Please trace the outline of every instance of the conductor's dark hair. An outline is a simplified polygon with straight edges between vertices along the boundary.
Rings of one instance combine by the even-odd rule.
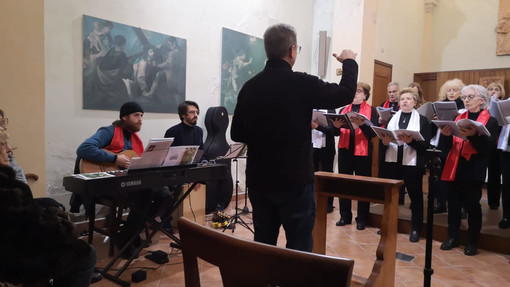
[[[276,24],[267,28],[264,34],[264,45],[267,57],[269,60],[274,59],[283,59],[287,54],[290,48],[297,43],[296,36],[295,28],[287,24],[279,23],[281,24]]]

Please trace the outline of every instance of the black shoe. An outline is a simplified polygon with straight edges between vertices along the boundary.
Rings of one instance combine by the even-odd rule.
[[[99,270],[96,268],[94,268],[94,271],[93,271],[90,284],[93,284],[102,280],[103,279],[103,275],[101,274],[100,270]]]
[[[351,224],[351,220],[348,221],[342,218],[340,220],[336,222],[336,226],[342,226],[346,225]]]
[[[366,227],[365,223],[363,222],[358,222],[356,226],[357,230],[364,230]]]
[[[474,245],[467,244],[467,245],[464,250],[464,254],[468,256],[473,256],[477,254],[477,247]]]
[[[461,208],[461,219],[467,219],[468,215],[468,213],[465,208]]]
[[[442,243],[440,247],[441,250],[450,250],[454,248],[459,246],[459,242],[455,239],[451,238],[449,238],[446,242]]]
[[[498,223],[498,227],[501,229],[505,229],[510,228],[510,218],[506,217],[505,217]]]
[[[446,213],[447,211],[447,210],[446,206],[445,206],[441,204],[436,204],[434,207],[433,213],[435,214],[442,213]]]
[[[419,240],[419,232],[415,230],[413,230],[410,235],[409,240],[411,242],[418,242]]]

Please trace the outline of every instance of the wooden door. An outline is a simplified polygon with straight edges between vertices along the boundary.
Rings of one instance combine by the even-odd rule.
[[[390,64],[375,60],[374,65],[374,74],[372,91],[371,95],[372,99],[372,106],[378,106],[388,99],[387,92],[387,86],[392,80],[392,65]],[[372,176],[378,176],[379,140],[377,136],[372,140],[374,147],[372,161]]]

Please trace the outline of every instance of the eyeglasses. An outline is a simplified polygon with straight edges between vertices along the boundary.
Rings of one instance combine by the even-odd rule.
[[[477,96],[473,94],[469,94],[471,95],[464,95],[460,96],[460,99],[464,101],[467,99],[472,100]]]
[[[294,44],[288,49],[293,49],[291,48],[296,47],[298,55],[300,52],[302,47],[298,45],[294,45]]]

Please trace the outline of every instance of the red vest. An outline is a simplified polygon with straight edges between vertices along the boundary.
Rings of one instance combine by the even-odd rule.
[[[448,155],[442,175],[441,180],[446,181],[454,181],[455,179],[457,169],[460,156],[464,157],[468,162],[472,155],[478,153],[469,141],[470,140],[465,141],[461,138],[453,136],[453,142],[452,147]],[[480,113],[476,121],[482,123],[486,126],[488,119],[489,121],[490,116],[487,110],[480,111]],[[456,122],[462,119],[468,118],[468,112],[465,112],[457,117],[455,120]]]
[[[123,129],[119,126],[115,125],[114,130],[114,135],[111,142],[109,146],[105,147],[105,149],[111,151],[115,153],[118,153],[124,151],[124,138]],[[144,150],[143,144],[140,138],[137,133],[131,133],[131,137],[130,139],[132,147],[132,150],[136,152],[139,156],[141,156]]]
[[[357,128],[359,129],[355,129],[355,135],[354,156],[368,156],[368,150],[369,142],[366,136],[362,132],[361,128]],[[350,138],[350,134],[351,130],[349,129],[341,128],[340,131],[341,132],[340,137],[338,148],[344,148],[349,149]],[[371,115],[372,111],[371,106],[366,103],[364,100],[360,106],[360,109],[359,113],[365,115],[369,119],[371,119]],[[341,114],[345,114],[352,111],[352,104],[351,104],[342,110]]]

